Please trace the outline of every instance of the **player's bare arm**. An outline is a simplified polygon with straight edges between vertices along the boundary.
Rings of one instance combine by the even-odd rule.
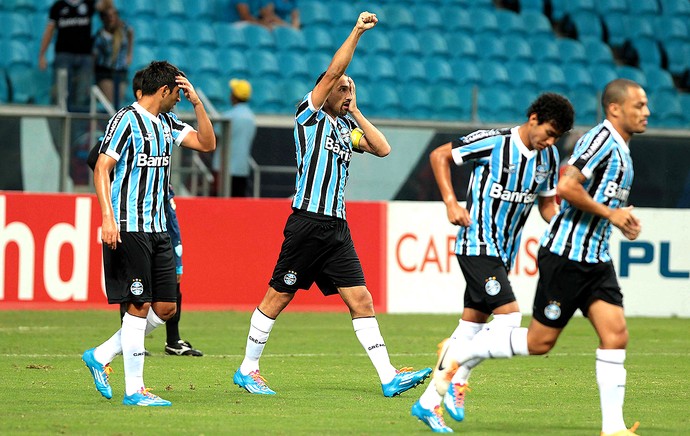
[[[101,210],[102,216],[101,237],[103,244],[114,250],[117,246],[117,243],[121,241],[117,224],[114,217],[114,212],[112,206],[110,188],[111,184],[110,175],[116,163],[115,159],[101,152],[99,156],[94,169],[94,186]]]
[[[446,206],[449,222],[455,225],[466,226],[470,225],[470,215],[466,208],[459,205],[451,180],[451,164],[453,163],[452,152],[452,143],[449,142],[434,149],[430,154],[430,164],[443,201]]]
[[[350,101],[348,110],[364,133],[359,142],[358,148],[363,151],[367,152],[380,157],[385,157],[390,153],[391,147],[383,133],[378,129],[362,114],[357,105],[356,96],[356,88],[353,80],[349,77],[349,81],[352,92],[352,97]]]
[[[190,132],[182,141],[182,145],[188,148],[203,152],[207,152],[214,151],[216,147],[216,139],[212,124],[199,97],[190,81],[185,77],[180,75],[176,77],[176,81],[179,87],[183,92],[185,96],[193,106],[197,120],[198,130]]]
[[[560,209],[555,196],[540,196],[538,199],[538,205],[540,213],[543,219],[548,223],[558,213]]]
[[[359,16],[356,24],[350,34],[341,46],[336,52],[323,78],[314,88],[311,95],[312,103],[316,108],[321,108],[340,78],[344,73],[352,58],[356,47],[362,34],[366,31],[374,27],[378,21],[376,14],[366,12],[362,12]]]
[[[583,187],[583,184],[586,179],[579,169],[571,165],[567,167],[558,184],[558,195],[567,201],[575,207],[585,212],[593,214],[609,220],[613,225],[621,230],[626,238],[631,239],[636,238],[641,230],[640,221],[631,212],[632,206],[621,208],[610,208],[603,204],[596,202]]]

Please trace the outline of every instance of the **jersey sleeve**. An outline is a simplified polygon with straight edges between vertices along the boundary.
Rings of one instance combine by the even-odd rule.
[[[580,141],[586,140],[587,142],[578,143],[568,163],[578,168],[587,179],[590,179],[599,165],[606,164],[612,146],[614,142],[610,130],[603,128],[599,132],[591,136],[583,137]]]
[[[539,196],[546,197],[556,196],[559,177],[559,169],[560,159],[558,150],[554,147],[549,147],[546,151],[550,151],[549,156],[549,164],[550,172],[547,177],[544,184],[539,192]]]
[[[190,125],[179,120],[176,114],[172,112],[168,112],[170,113],[164,114],[171,128],[171,132],[173,139],[173,141],[176,146],[180,146],[184,139],[190,132],[194,130]]]
[[[118,161],[126,147],[130,146],[132,129],[133,115],[131,111],[123,108],[114,115],[109,122],[99,149],[99,153],[104,153]]]
[[[311,125],[315,124],[318,120],[320,111],[320,108],[314,108],[311,98],[311,92],[309,92],[298,106],[295,117],[297,123],[304,126]]]
[[[466,162],[473,160],[486,161],[490,156],[497,143],[501,143],[502,136],[489,136],[484,138],[476,139],[473,141],[469,141],[464,137],[457,139],[452,142],[452,155],[455,163],[459,166]]]

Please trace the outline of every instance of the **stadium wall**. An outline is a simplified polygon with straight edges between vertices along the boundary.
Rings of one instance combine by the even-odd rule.
[[[0,309],[106,309],[101,266],[100,211],[94,195],[32,194],[0,191]],[[378,313],[459,313],[463,307],[461,298],[465,285],[453,254],[455,228],[447,222],[445,208],[441,202],[354,202],[348,204],[348,219]],[[262,297],[280,248],[283,225],[290,212],[290,202],[285,199],[248,199],[178,198],[178,215],[183,234],[185,272],[182,285],[186,307],[191,310],[252,310]],[[690,255],[686,249],[690,244],[690,211],[642,208],[635,211],[643,223],[643,234],[637,241],[626,241],[614,230],[611,251],[624,293],[627,314],[637,316],[671,316],[690,317]],[[512,280],[522,310],[529,314],[537,277],[536,256],[538,241],[546,225],[535,212],[527,222]],[[338,297],[325,298],[314,288],[307,292],[300,292],[289,309],[296,311],[347,311]]]

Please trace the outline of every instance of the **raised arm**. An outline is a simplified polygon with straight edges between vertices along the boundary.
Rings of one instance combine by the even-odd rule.
[[[348,37],[334,55],[323,78],[313,89],[311,97],[313,105],[317,108],[321,108],[340,78],[345,72],[348,66],[351,61],[356,47],[362,34],[375,26],[378,20],[375,14],[367,12],[362,12],[359,16],[356,24]]]
[[[202,152],[207,152],[214,151],[216,147],[216,139],[212,124],[206,112],[202,102],[190,81],[185,76],[177,76],[176,80],[178,85],[183,91],[185,96],[189,101],[193,105],[198,125],[198,129],[187,134],[182,142],[182,146]]]
[[[356,90],[354,81],[350,78],[349,80],[352,91],[352,96],[348,110],[364,133],[359,142],[358,149],[365,151],[380,157],[385,157],[390,153],[391,147],[382,132],[377,128],[362,114],[357,105],[356,98]]]

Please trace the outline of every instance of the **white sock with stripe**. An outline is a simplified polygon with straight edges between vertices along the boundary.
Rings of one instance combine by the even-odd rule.
[[[385,343],[379,329],[378,323],[375,317],[369,317],[365,318],[357,318],[352,320],[354,331],[360,343],[367,353],[378,374],[382,384],[390,383],[396,374],[396,370],[391,364]]]
[[[126,395],[131,395],[135,393],[144,386],[143,375],[145,352],[144,341],[146,326],[146,318],[140,318],[127,313],[123,317],[121,332],[121,338],[124,366]]]
[[[623,407],[627,372],[624,367],[624,363],[626,356],[626,349],[596,349],[596,377],[599,388],[602,417],[602,432],[607,433],[612,433],[626,429],[623,414]]]
[[[240,371],[243,375],[247,375],[251,372],[259,370],[259,361],[275,321],[275,319],[270,318],[264,314],[257,308],[253,312],[250,322],[250,327],[247,340],[244,359],[240,367]]]

